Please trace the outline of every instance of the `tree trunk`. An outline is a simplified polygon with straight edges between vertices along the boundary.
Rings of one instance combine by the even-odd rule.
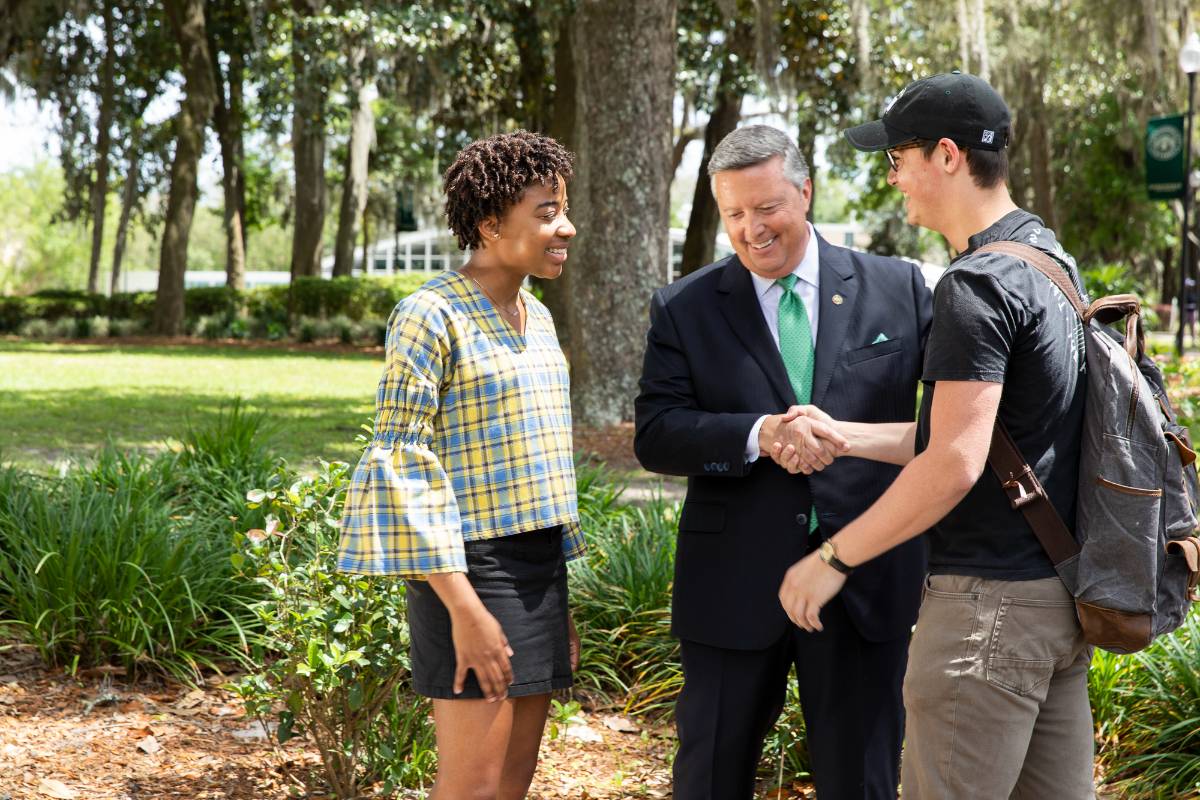
[[[214,106],[214,122],[220,142],[223,174],[222,181],[224,200],[224,223],[226,239],[226,286],[239,290],[245,287],[244,179],[242,173],[243,144],[242,87],[244,68],[244,57],[237,42],[229,54],[228,94],[225,88],[226,82],[216,58],[212,59],[215,85],[217,94]],[[210,53],[216,53],[215,43],[210,38]]]
[[[140,157],[139,146],[140,131],[136,126],[130,135],[130,144],[120,217],[114,243],[110,281],[110,295],[118,293],[119,281],[127,237],[128,227],[138,195],[138,170]]]
[[[560,24],[554,54],[555,91],[552,104],[553,108],[549,131],[550,136],[572,151],[577,151],[576,112],[577,81],[575,59],[572,47],[572,16],[566,16]],[[566,349],[570,347],[569,286],[574,267],[569,260],[558,279],[536,282],[542,290],[542,300],[553,316],[560,345]],[[577,180],[568,184],[568,198],[573,205]],[[576,217],[574,205],[570,217]],[[576,170],[581,168],[577,161]]]
[[[576,68],[578,75],[606,76],[604,81],[581,83],[576,96],[576,116],[588,124],[578,126],[579,169],[571,196],[580,230],[571,252],[570,315],[573,413],[577,422],[596,428],[631,419],[647,326],[646,308],[651,292],[665,283],[669,260],[669,185],[675,64],[675,0],[647,3],[636,0],[581,0],[575,14]],[[622,92],[611,91],[611,86],[626,87]]]
[[[974,36],[979,64],[978,76],[985,81],[990,81],[990,57],[987,39],[987,21],[984,0],[975,0]]]
[[[293,0],[293,23],[292,60],[295,80],[292,134],[295,177],[295,209],[291,269],[291,277],[320,276],[323,233],[327,204],[324,166],[325,154],[325,95],[316,61],[323,56],[316,42],[317,32],[307,29],[306,24],[313,24],[309,19],[320,10],[320,3],[315,0]]]
[[[541,23],[538,19],[538,0],[533,0],[529,8],[516,6],[517,10],[512,19],[513,40],[518,52],[519,66],[518,78],[522,98],[521,115],[522,125],[529,130],[541,132],[547,130],[550,124],[544,86],[547,67],[543,51]]]
[[[1034,197],[1033,207],[1034,213],[1041,217],[1046,226],[1059,233],[1055,202],[1055,191],[1049,126],[1043,94],[1043,83],[1039,72],[1033,74],[1029,93],[1025,100],[1025,121]]]
[[[111,130],[113,123],[115,98],[114,79],[114,20],[112,1],[103,2],[104,55],[100,79],[100,108],[96,146],[96,174],[92,192],[92,239],[88,277],[88,292],[93,294],[99,291],[99,264],[102,250],[109,176],[109,161],[111,149]]]
[[[686,275],[711,262],[713,258],[720,217],[707,172],[708,165],[714,149],[726,135],[737,127],[743,95],[736,81],[736,72],[742,57],[732,36],[727,41],[730,45],[720,75],[715,106],[705,128],[703,154],[697,173],[692,205],[682,255],[681,274]]]
[[[967,11],[966,0],[957,0],[957,14],[959,49],[961,63],[960,68],[963,73],[970,73],[971,26]]]
[[[197,165],[203,150],[205,125],[211,114],[215,99],[211,62],[205,32],[204,0],[165,0],[164,4],[171,27],[180,51],[185,93],[175,120],[176,146],[171,168],[171,178],[161,251],[159,277],[153,323],[155,332],[175,336],[181,331],[184,317],[184,277],[187,265],[188,240],[197,196]]]
[[[372,267],[368,259],[369,239],[369,223],[370,219],[368,205],[364,204],[362,215],[362,239],[361,254],[362,271],[365,275]]]
[[[350,134],[347,148],[332,276],[348,276],[352,274],[354,247],[357,237],[357,225],[365,210],[367,199],[368,160],[375,133],[369,86],[361,74],[361,66],[366,54],[365,44],[356,46],[351,54],[349,88],[353,104]]]

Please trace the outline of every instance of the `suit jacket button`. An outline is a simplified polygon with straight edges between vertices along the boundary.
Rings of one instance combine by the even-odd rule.
[[[807,526],[809,519],[808,514],[804,513],[800,513],[796,515],[795,519],[798,525],[803,526]]]

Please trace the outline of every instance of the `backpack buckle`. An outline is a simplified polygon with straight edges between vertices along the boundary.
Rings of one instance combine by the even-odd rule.
[[[1015,475],[1011,473],[1009,479],[1002,483],[1002,487],[1006,493],[1013,509],[1018,509],[1045,496],[1030,467],[1026,464],[1021,472]]]

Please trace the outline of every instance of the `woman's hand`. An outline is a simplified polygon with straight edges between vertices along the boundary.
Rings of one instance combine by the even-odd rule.
[[[572,613],[568,610],[568,637],[571,671],[575,672],[579,666],[581,649],[581,642],[574,622]]]
[[[513,679],[510,657],[514,654],[498,621],[480,603],[451,615],[452,636],[456,662],[453,690],[456,695],[463,691],[468,670],[473,669],[486,699],[491,703],[507,698],[507,690]]]

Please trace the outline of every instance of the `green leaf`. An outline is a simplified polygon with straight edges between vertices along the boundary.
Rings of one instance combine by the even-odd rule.
[[[294,728],[295,718],[293,714],[290,710],[285,710],[280,713],[280,719],[277,731],[277,737],[280,744],[284,744],[294,736]]]

